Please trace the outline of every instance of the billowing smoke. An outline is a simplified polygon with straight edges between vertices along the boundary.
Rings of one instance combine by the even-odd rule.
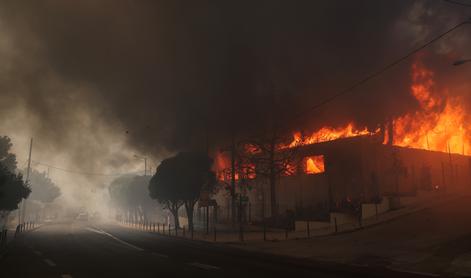
[[[66,155],[74,167],[99,170],[110,164],[117,169],[128,165],[127,157],[135,151],[159,158],[177,150],[199,148],[218,143],[234,131],[241,133],[249,132],[274,120],[285,120],[344,88],[430,38],[469,16],[461,8],[442,1],[207,1],[72,1],[51,0],[47,1],[5,1],[0,8],[0,91],[1,120],[15,124],[1,124],[5,131],[17,128],[20,122],[33,135],[42,138],[41,148]],[[416,108],[416,104],[409,93],[409,62],[405,62],[351,94],[321,109],[307,114],[292,124],[293,128],[341,124],[351,119],[374,128],[388,117]],[[471,67],[451,68],[450,63],[455,59],[471,55],[469,40],[471,27],[465,26],[429,49],[428,62],[461,92],[470,84],[465,83]],[[120,142],[124,142],[129,149],[125,154]]]

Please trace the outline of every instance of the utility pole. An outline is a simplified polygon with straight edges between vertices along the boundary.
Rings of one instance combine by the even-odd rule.
[[[236,188],[235,173],[236,170],[235,163],[236,148],[235,141],[235,136],[233,133],[231,143],[231,189],[230,187],[231,193],[231,213],[232,223],[234,227],[236,223],[236,205],[235,186]]]
[[[145,167],[145,169],[144,176],[147,176],[147,157],[144,157]]]
[[[33,145],[33,139],[32,137],[30,141],[29,154],[28,163],[26,175],[25,183],[28,183],[29,182],[31,166],[32,147]],[[22,210],[19,219],[20,224],[25,221],[26,208],[26,204],[27,200],[25,198],[22,203]]]

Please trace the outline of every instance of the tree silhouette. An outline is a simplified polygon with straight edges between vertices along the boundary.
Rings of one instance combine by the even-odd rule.
[[[148,185],[150,180],[150,176],[135,176],[131,181],[127,187],[126,193],[128,201],[129,206],[134,210],[135,210],[142,221],[148,221],[148,211],[154,207],[155,207],[155,204],[150,197],[148,193]]]
[[[15,172],[17,167],[16,156],[10,152],[12,145],[11,140],[9,137],[5,136],[0,136],[0,163],[9,171],[13,173]]]
[[[24,182],[21,174],[15,174],[17,162],[16,161],[16,156],[9,152],[12,146],[10,138],[3,135],[0,139],[0,223],[4,221],[8,215],[12,210],[18,209],[18,205],[22,199],[26,199],[30,195],[30,190],[25,182]]]
[[[113,180],[109,187],[109,192],[111,201],[116,208],[120,209],[127,219],[142,220],[147,220],[147,211],[152,208],[153,203],[148,193],[148,189],[147,189],[150,177],[146,176],[139,176],[125,175]]]
[[[152,178],[149,184],[149,192],[151,197],[157,200],[170,210],[174,217],[176,228],[177,230],[179,226],[178,215],[178,209],[184,204],[187,213],[189,228],[193,231],[193,216],[194,206],[203,191],[212,192],[216,181],[215,174],[211,169],[213,160],[204,153],[192,152],[182,152],[173,157],[163,160],[157,169],[156,173]]]
[[[24,182],[21,174],[15,174],[9,171],[7,168],[0,164],[0,224],[5,221],[7,217],[12,210],[18,209],[18,205],[22,199],[26,199],[31,192],[29,188],[25,182]]]
[[[297,154],[298,149],[296,145],[288,147],[287,144],[292,140],[290,136],[280,132],[276,128],[249,138],[240,142],[241,146],[249,146],[249,151],[239,152],[240,156],[241,165],[248,165],[246,169],[242,169],[242,172],[255,172],[258,181],[269,185],[270,191],[270,201],[271,215],[276,218],[279,214],[278,209],[278,205],[276,191],[276,183],[281,176],[290,175],[294,174],[294,170],[299,161]]]
[[[60,196],[61,194],[60,188],[44,173],[39,172],[33,169],[30,174],[30,178],[29,182],[30,186],[32,192],[29,198],[43,203],[49,203],[53,202],[56,198]]]

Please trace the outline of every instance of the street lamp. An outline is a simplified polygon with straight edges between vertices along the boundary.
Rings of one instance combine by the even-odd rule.
[[[454,66],[458,66],[464,64],[468,62],[471,62],[471,59],[463,59],[455,61],[452,65]]]
[[[143,157],[136,155],[133,156],[138,159],[144,160],[145,166],[144,176],[147,176],[147,157]]]

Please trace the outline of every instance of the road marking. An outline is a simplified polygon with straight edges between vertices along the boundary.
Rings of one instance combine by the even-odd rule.
[[[72,275],[68,274],[62,274],[61,277],[64,278],[73,278]]]
[[[56,265],[54,262],[49,259],[44,259],[43,261],[51,267],[55,267]]]
[[[93,232],[107,236],[115,240],[120,243],[138,251],[143,251],[145,250],[139,247],[122,240],[100,229],[90,228],[92,227],[87,227],[86,229]]]
[[[218,267],[206,264],[198,263],[199,262],[195,262],[193,263],[189,263],[188,265],[196,267],[201,269],[208,270],[217,270],[221,268]]]
[[[168,258],[168,255],[158,253],[152,252],[152,255],[157,256],[163,258]]]
[[[418,275],[430,277],[440,277],[440,275],[438,274],[422,272],[413,271],[403,270],[397,268],[391,267],[386,267],[389,269],[399,273],[404,273]]]
[[[42,256],[42,253],[39,251],[33,250],[33,253],[37,255],[38,256]]]

